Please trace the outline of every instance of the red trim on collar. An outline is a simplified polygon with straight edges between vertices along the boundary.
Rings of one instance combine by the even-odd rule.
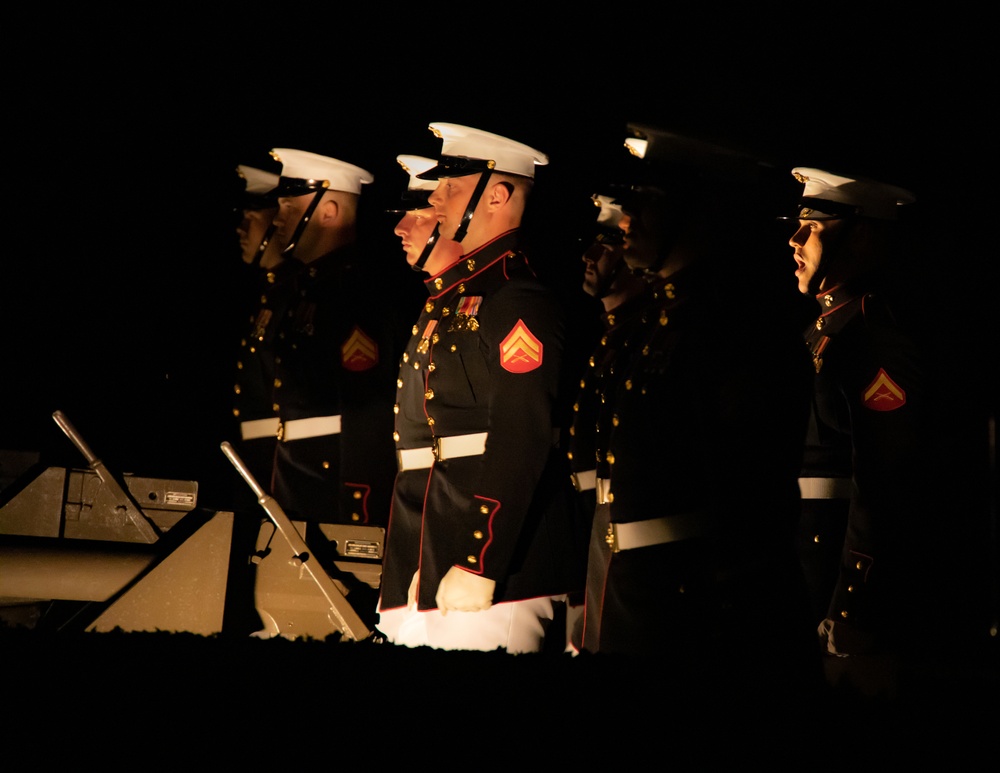
[[[478,247],[473,251],[462,256],[450,265],[437,274],[425,280],[424,285],[434,292],[429,292],[429,297],[435,299],[447,293],[460,284],[478,275],[501,260],[513,254],[514,250],[508,250],[498,255],[495,259],[480,267],[472,273],[461,277],[448,286],[444,286],[438,291],[433,284],[435,280],[443,277],[464,261],[474,260],[477,255],[491,245],[516,231],[518,229],[511,229]]]

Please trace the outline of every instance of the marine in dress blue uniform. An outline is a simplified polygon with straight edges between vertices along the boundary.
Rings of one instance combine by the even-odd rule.
[[[726,267],[766,256],[754,218],[760,169],[738,154],[653,127],[634,126],[626,143],[640,160],[632,190],[622,196],[625,261],[648,281],[643,306],[614,366],[618,372],[598,420],[604,458],[592,535],[583,631],[584,651],[647,658],[660,664],[649,675],[705,673],[697,667],[708,663],[711,674],[752,669],[771,676],[777,673],[818,680],[819,667],[807,611],[805,588],[793,546],[799,503],[798,478],[811,384],[809,364],[794,327],[772,325],[764,310],[756,323],[753,315],[766,298],[729,285]]]
[[[285,255],[304,264],[290,280],[288,305],[277,329],[272,400],[279,419],[272,495],[291,518],[308,522],[385,526],[395,470],[391,431],[395,363],[396,319],[390,288],[380,297],[378,268],[356,236],[356,213],[363,187],[374,179],[366,170],[340,160],[296,149],[279,148],[271,151],[283,165],[278,191],[282,209],[276,218]]]
[[[519,244],[518,217],[513,227],[493,232],[450,264],[428,270],[426,302],[417,319],[398,370],[395,438],[399,465],[383,567],[380,606],[388,639],[398,644],[458,649],[540,650],[555,607],[582,577],[580,556],[574,549],[574,497],[565,453],[558,448],[560,429],[554,416],[563,380],[561,358],[565,333],[563,312],[550,290],[539,282]],[[442,225],[443,236],[464,243],[473,211],[479,225],[488,219],[485,208],[495,186],[512,176],[533,179],[535,165],[548,162],[544,153],[491,133],[452,124],[430,124],[444,143],[436,166],[418,176],[439,181],[435,192],[455,177],[471,177],[477,184],[461,224]],[[476,590],[490,589],[471,606],[450,605],[443,587],[468,580]]]
[[[237,172],[245,181],[245,192],[242,203],[243,219],[238,229],[247,289],[246,319],[239,344],[233,387],[234,447],[256,480],[270,491],[279,420],[272,394],[275,375],[274,350],[278,325],[284,317],[290,297],[291,279],[302,265],[298,260],[282,257],[280,248],[273,240],[273,217],[277,210],[278,174],[241,164]],[[234,482],[236,508],[257,510],[256,497],[243,480],[237,478]]]
[[[915,195],[905,189],[863,177],[842,175],[806,166],[791,170],[804,189],[795,214],[784,219],[798,221],[791,239],[800,291],[816,297],[817,314],[803,334],[815,368],[814,422],[829,444],[850,449],[847,528],[840,550],[837,577],[818,631],[824,651],[839,658],[826,661],[851,674],[853,661],[866,656],[897,658],[935,656],[988,635],[984,613],[987,519],[972,509],[958,506],[961,495],[948,493],[948,481],[964,478],[948,458],[956,425],[947,386],[955,374],[940,374],[932,328],[915,322],[926,314],[901,293],[900,269],[907,250],[905,211],[915,205]],[[892,688],[882,683],[865,689]]]
[[[606,416],[601,422],[598,418],[607,405],[606,395],[613,394],[634,326],[640,322],[646,284],[624,263],[622,251],[623,233],[619,227],[622,214],[621,206],[612,195],[595,194],[590,198],[598,208],[595,236],[581,257],[585,265],[583,291],[600,301],[600,335],[580,377],[577,399],[573,404],[567,454],[585,523],[592,524],[597,502],[597,481],[609,479],[608,455],[598,428],[610,426]],[[570,598],[570,651],[577,652],[581,649],[583,596]],[[595,547],[600,541],[591,541]]]

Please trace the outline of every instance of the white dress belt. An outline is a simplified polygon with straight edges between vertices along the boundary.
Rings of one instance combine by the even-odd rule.
[[[588,470],[586,471],[579,471],[571,473],[571,479],[576,490],[580,492],[594,489],[596,486],[596,470]]]
[[[714,519],[707,513],[684,513],[634,522],[614,523],[609,524],[605,540],[612,552],[616,552],[682,540],[694,537],[710,536],[716,532]]]
[[[804,477],[798,479],[802,499],[850,499],[852,494],[852,479],[847,477],[820,478],[816,477]]]
[[[488,432],[468,434],[435,438],[434,446],[410,449],[397,449],[397,459],[399,471],[428,468],[432,466],[436,461],[443,461],[447,459],[484,454]]]
[[[266,437],[276,437],[280,421],[276,416],[271,418],[261,419],[241,422],[240,427],[242,440],[244,441]]]
[[[248,440],[265,437],[275,437],[286,442],[296,440],[337,434],[341,433],[341,415],[333,415],[291,420],[283,423],[276,417],[243,422],[240,424],[242,440]]]

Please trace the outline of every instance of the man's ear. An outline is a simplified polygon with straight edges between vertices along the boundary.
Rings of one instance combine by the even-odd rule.
[[[328,227],[336,224],[339,216],[339,204],[333,197],[327,197],[319,205],[317,214],[320,225]]]
[[[500,181],[489,186],[489,196],[488,203],[491,208],[498,209],[507,204],[510,200],[513,194],[513,185],[506,181]]]

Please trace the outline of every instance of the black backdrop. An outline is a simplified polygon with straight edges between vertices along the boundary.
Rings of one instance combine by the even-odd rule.
[[[374,236],[372,252],[387,261],[386,282],[416,281],[393,262],[401,256],[388,219],[377,220],[406,182],[394,159],[400,152],[433,155],[440,147],[426,127],[432,120],[469,124],[524,141],[549,153],[550,166],[539,173],[534,224],[547,240],[544,270],[575,288],[579,283],[578,242],[591,195],[606,180],[621,153],[627,122],[647,123],[742,146],[783,166],[817,166],[878,177],[916,190],[927,222],[946,251],[928,282],[929,306],[942,282],[958,286],[973,331],[990,323],[986,289],[993,259],[980,238],[993,218],[989,174],[996,160],[990,138],[987,58],[974,20],[918,13],[845,18],[799,7],[793,14],[768,16],[639,4],[607,16],[577,8],[562,17],[506,6],[499,19],[442,8],[420,28],[383,10],[317,10],[256,20],[180,16],[161,9],[122,19],[88,9],[54,23],[30,11],[18,46],[5,49],[7,233],[3,259],[0,448],[43,452],[54,463],[80,465],[83,460],[50,418],[62,409],[100,457],[115,471],[209,480],[231,471],[218,448],[229,406],[232,351],[240,333],[231,289],[237,258],[234,211],[237,163],[266,166],[271,147],[296,147],[345,159],[373,171],[376,180],[366,191]],[[776,263],[791,277],[791,262],[782,238],[776,238]],[[977,350],[976,368],[993,355]],[[788,175],[790,201],[798,190]]]

